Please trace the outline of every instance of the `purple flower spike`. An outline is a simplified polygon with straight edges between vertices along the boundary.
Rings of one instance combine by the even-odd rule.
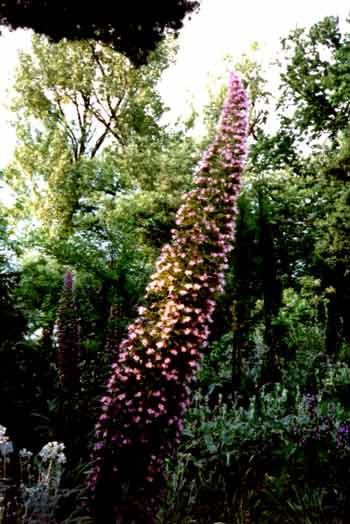
[[[112,375],[108,382],[107,391],[101,400],[102,408],[96,431],[96,440],[93,459],[95,465],[90,477],[90,488],[98,521],[107,524],[118,522],[154,523],[165,486],[163,466],[165,458],[175,452],[183,427],[183,417],[189,404],[190,385],[199,367],[203,348],[207,347],[211,324],[217,297],[224,289],[228,258],[233,238],[241,176],[247,153],[247,97],[240,79],[232,72],[216,138],[204,155],[194,179],[195,188],[186,194],[176,216],[176,224],[170,244],[163,247],[153,275],[146,291],[145,306],[139,308],[139,317],[129,328],[127,337],[120,345],[117,362],[112,366]]]
[[[79,388],[80,382],[79,362],[80,352],[80,329],[74,297],[73,286],[73,276],[71,271],[65,271],[63,282],[63,290],[58,311],[57,328],[57,360],[60,382],[66,393],[68,398],[72,398]]]

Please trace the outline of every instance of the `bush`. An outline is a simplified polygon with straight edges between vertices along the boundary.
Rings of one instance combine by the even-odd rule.
[[[236,522],[238,517],[243,522],[271,522],[275,518],[289,512],[289,518],[301,519],[302,511],[308,506],[311,515],[326,508],[329,521],[333,518],[345,518],[345,501],[349,493],[348,480],[350,469],[350,430],[347,413],[339,401],[328,401],[326,393],[315,394],[304,394],[298,388],[294,397],[282,384],[276,384],[270,392],[263,388],[257,396],[251,398],[247,408],[234,404],[228,405],[220,399],[213,410],[206,397],[200,394],[196,396],[187,417],[182,443],[176,458],[168,464],[168,498],[159,516],[159,522],[187,522],[211,524],[217,520]]]

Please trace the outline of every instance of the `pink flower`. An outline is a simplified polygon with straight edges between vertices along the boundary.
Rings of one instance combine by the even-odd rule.
[[[131,488],[134,498],[127,501],[124,506],[140,512],[140,520],[154,521],[160,496],[158,479],[162,482],[162,468],[166,455],[176,449],[183,426],[182,417],[188,406],[191,382],[203,355],[200,350],[208,345],[209,328],[216,303],[216,293],[222,291],[225,284],[224,271],[227,267],[236,213],[236,203],[240,188],[240,177],[246,154],[246,96],[240,81],[235,75],[231,75],[229,89],[220,119],[217,136],[204,155],[194,178],[195,188],[186,194],[176,216],[177,227],[171,231],[172,243],[164,247],[156,264],[157,269],[146,291],[147,306],[138,308],[139,317],[129,329],[129,338],[121,344],[120,358],[113,370],[113,378],[109,382],[109,391],[98,430],[105,442],[95,459],[96,466],[91,476],[91,485],[97,485],[104,474],[118,491],[120,482],[134,482],[132,474],[120,467],[119,460],[123,460],[123,450],[118,451],[118,447],[130,446],[130,472],[138,471],[140,476]],[[111,469],[104,459],[104,450],[112,445],[117,447],[116,452],[111,454],[116,462]],[[135,447],[135,460],[143,453],[142,463],[133,464],[133,447]],[[134,491],[149,482],[146,493]],[[164,425],[160,428],[160,416],[164,418]],[[124,471],[125,479],[119,477],[120,471]],[[111,473],[115,467],[118,472],[115,476]],[[142,358],[145,354],[153,359]]]

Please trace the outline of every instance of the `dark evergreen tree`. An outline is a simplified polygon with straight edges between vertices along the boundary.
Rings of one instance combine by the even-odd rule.
[[[165,34],[170,31],[176,34],[181,29],[184,17],[199,6],[199,2],[195,0],[169,0],[162,2],[155,0],[144,2],[137,0],[133,0],[126,2],[103,0],[88,3],[83,0],[64,0],[60,1],[46,0],[3,0],[0,5],[0,24],[9,26],[14,29],[21,28],[30,28],[38,33],[47,35],[52,41],[56,42],[64,38],[71,40],[94,39],[111,45],[117,50],[129,57],[135,64],[139,65],[146,62],[148,56]]]

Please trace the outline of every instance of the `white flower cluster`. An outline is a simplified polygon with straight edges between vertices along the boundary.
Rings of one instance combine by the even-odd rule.
[[[4,426],[0,425],[0,452],[2,456],[5,456],[13,452],[13,445],[9,438],[6,434],[7,428]]]
[[[33,453],[25,448],[24,448],[19,451],[19,456],[24,459],[30,459],[32,457]]]
[[[64,464],[66,461],[66,457],[63,451],[65,449],[65,445],[56,441],[53,441],[46,444],[41,450],[38,455],[39,455],[43,462],[47,462],[49,460],[53,460],[60,464]]]
[[[6,435],[7,428],[4,426],[0,425],[0,444],[8,441],[8,437]]]

